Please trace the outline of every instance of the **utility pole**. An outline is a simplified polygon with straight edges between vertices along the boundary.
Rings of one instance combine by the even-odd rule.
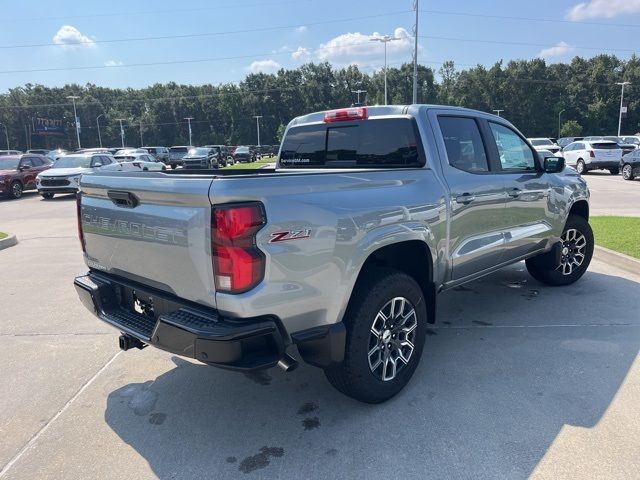
[[[414,6],[416,17],[415,16],[414,35],[414,44],[413,67],[413,86],[412,103],[417,105],[417,79],[418,75],[417,71],[418,51],[418,27],[419,7],[418,9],[419,0],[414,0]]]
[[[558,138],[562,137],[561,136],[561,114],[566,110],[564,109],[558,113]]]
[[[26,150],[27,150],[30,148],[29,145],[28,126],[26,123],[24,126],[25,130],[25,134]]]
[[[5,132],[6,146],[7,150],[10,150],[9,141],[7,126],[4,124],[0,123],[4,128]]]
[[[189,146],[192,146],[192,137],[191,120],[195,119],[193,118],[195,117],[185,117],[187,118],[183,118],[188,121],[189,140]]]
[[[491,110],[496,113],[496,115],[500,117],[500,115],[502,111],[503,113],[504,109],[493,109],[495,110]]]
[[[357,94],[357,103],[360,104],[360,94],[362,93],[366,93],[367,91],[365,90],[360,89],[356,90],[352,90],[351,93],[353,93]]]
[[[120,130],[121,142],[122,148],[124,148],[124,141],[125,135],[122,123],[123,120],[127,120],[125,119],[120,118],[115,120],[119,121],[120,126]]]
[[[384,44],[384,93],[385,105],[388,105],[387,98],[387,43],[392,42],[390,41],[400,40],[400,38],[392,37],[388,35],[383,35],[385,36],[372,38],[371,37],[370,41],[378,41]]]
[[[255,115],[252,117],[256,119],[257,133],[257,146],[259,147],[261,146],[260,141],[260,128],[259,119],[262,118],[262,115]]]
[[[70,95],[65,98],[72,99],[73,104],[74,116],[74,121],[76,132],[78,147],[79,150],[81,147],[79,132],[80,132],[80,128],[79,121],[76,110],[76,105],[75,101],[81,97],[74,95]]]
[[[631,85],[631,83],[629,82],[619,82],[615,84],[621,86],[621,95],[620,106],[619,117],[618,132],[618,136],[622,135],[621,134],[621,126],[623,110],[624,94],[624,90],[626,85]]]
[[[101,136],[100,125],[99,121],[100,117],[104,116],[104,114],[100,114],[96,119],[97,128],[99,140],[99,145],[101,149],[102,147],[102,143]]]

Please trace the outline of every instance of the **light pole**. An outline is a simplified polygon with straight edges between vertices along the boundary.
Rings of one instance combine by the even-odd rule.
[[[624,90],[626,85],[631,85],[631,83],[629,82],[619,82],[615,84],[621,86],[621,97],[620,106],[619,117],[618,132],[618,136],[622,135],[621,134],[621,127],[623,108],[624,94]]]
[[[7,126],[5,125],[6,124],[0,123],[4,128],[5,132],[5,136],[6,142],[7,150],[10,150],[8,134]]]
[[[360,94],[362,93],[366,93],[367,91],[365,90],[360,89],[356,90],[352,90],[351,93],[353,93],[357,94],[357,103],[360,104]]]
[[[414,30],[414,43],[413,82],[412,103],[415,104],[417,103],[417,79],[418,75],[417,70],[418,43],[418,26],[419,8],[418,6],[419,0],[414,0],[414,7],[416,14]]]
[[[261,146],[260,141],[260,128],[259,119],[262,118],[262,115],[255,115],[252,117],[256,119],[257,133],[257,146],[259,147]]]
[[[99,140],[99,145],[101,149],[102,147],[102,143],[101,136],[100,125],[99,121],[100,117],[104,116],[104,114],[101,114],[97,116],[96,121],[98,134]]]
[[[141,148],[144,144],[143,139],[143,125],[142,120],[141,118],[139,123],[140,127],[140,144]]]
[[[390,41],[400,40],[400,38],[392,37],[388,35],[383,35],[385,36],[372,38],[371,37],[370,41],[378,41],[384,43],[384,91],[385,105],[388,105],[387,98],[387,43],[392,42]]]
[[[125,135],[124,130],[122,125],[122,121],[127,119],[124,119],[120,118],[115,120],[119,121],[120,126],[120,130],[121,142],[122,148],[124,148],[124,141]]]
[[[79,121],[76,110],[76,105],[75,101],[81,97],[74,95],[70,95],[65,98],[72,99],[73,104],[74,116],[74,121],[76,132],[78,147],[79,150],[81,146],[81,145],[79,133]]]
[[[189,146],[192,146],[192,137],[191,120],[195,119],[193,118],[195,117],[185,117],[187,118],[183,118],[188,121],[189,139]]]
[[[496,115],[500,117],[501,115],[499,114],[505,110],[503,109],[493,109],[495,110],[491,110],[496,113]]]
[[[558,138],[562,137],[561,136],[561,114],[566,110],[564,109],[558,113]]]

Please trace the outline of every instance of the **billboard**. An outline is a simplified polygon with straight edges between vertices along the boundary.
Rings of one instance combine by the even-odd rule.
[[[62,119],[54,119],[43,117],[37,117],[32,119],[33,123],[33,134],[38,135],[64,135],[64,123]]]

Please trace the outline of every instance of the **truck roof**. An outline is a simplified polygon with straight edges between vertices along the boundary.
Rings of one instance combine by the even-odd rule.
[[[411,104],[407,105],[366,106],[367,111],[367,118],[386,116],[410,115],[417,109],[442,109],[451,110],[462,113],[464,112],[499,118],[503,121],[506,119],[490,113],[463,107],[445,105],[429,104]],[[319,123],[324,122],[324,117],[325,113],[337,109],[328,109],[330,110],[319,111],[300,116],[293,119],[289,124],[289,126],[313,123]],[[347,108],[359,108],[357,107],[344,107]]]

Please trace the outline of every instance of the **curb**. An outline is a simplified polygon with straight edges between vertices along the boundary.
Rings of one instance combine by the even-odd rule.
[[[607,248],[596,245],[594,249],[594,258],[604,262],[617,268],[636,275],[640,275],[640,260],[636,259],[632,257],[612,250]]]
[[[5,238],[0,240],[0,250],[2,250],[10,247],[15,245],[19,242],[18,241],[15,235],[11,234],[7,234],[9,235]]]

